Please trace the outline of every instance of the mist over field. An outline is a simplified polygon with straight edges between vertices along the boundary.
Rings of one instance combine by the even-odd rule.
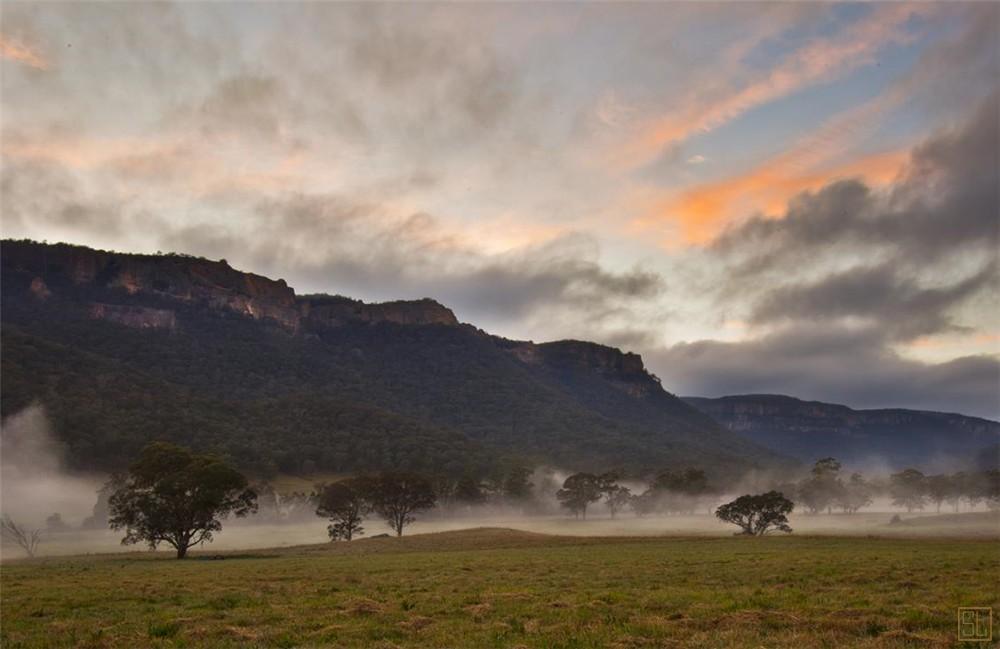
[[[92,513],[97,491],[107,478],[97,475],[77,475],[66,472],[65,449],[52,434],[50,423],[42,406],[35,405],[5,418],[0,429],[0,511],[29,527],[45,527],[46,517],[58,512],[68,525],[80,525],[84,519]]]
[[[81,526],[93,514],[98,492],[108,476],[76,475],[66,471],[62,447],[51,437],[48,420],[42,407],[33,406],[5,421],[3,431],[2,511],[27,527],[44,529],[39,556],[149,551],[145,546],[121,546],[122,533],[108,529],[105,520]],[[693,513],[640,516],[628,510],[611,519],[603,503],[593,503],[584,520],[562,511],[554,495],[570,471],[542,467],[532,475],[535,497],[523,506],[489,505],[447,505],[419,515],[404,534],[427,534],[475,528],[507,528],[542,534],[585,537],[676,536],[713,537],[731,536],[737,529],[712,515],[717,506],[741,494],[772,484],[778,477],[767,472],[752,474],[728,494],[677,500],[673,506]],[[1000,512],[978,507],[978,512],[961,503],[959,514],[947,506],[941,515],[930,509],[907,514],[892,506],[889,497],[876,497],[871,505],[856,513],[808,514],[798,510],[788,518],[796,535],[967,538],[1000,538]],[[296,501],[291,496],[309,491],[310,479],[298,478],[287,480],[285,497],[278,493],[273,511],[264,509],[244,519],[225,519],[213,542],[193,548],[203,553],[329,543],[326,520],[312,514],[315,506]],[[392,533],[391,528],[374,513],[364,521],[364,533],[357,540]],[[4,559],[24,556],[20,549],[6,542],[1,546]],[[644,484],[637,480],[622,480],[622,484],[639,494]],[[46,519],[58,512],[63,525],[53,529]],[[894,515],[901,519],[891,524]],[[868,466],[878,466],[874,459]]]

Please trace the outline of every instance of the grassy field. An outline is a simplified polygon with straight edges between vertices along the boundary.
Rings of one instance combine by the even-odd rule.
[[[174,561],[162,553],[53,558],[6,562],[0,572],[0,643],[6,649],[22,647],[498,647],[503,648],[636,647],[956,647],[956,606],[1000,606],[1000,546],[996,541],[816,537],[730,538],[603,538],[559,537],[497,529],[476,530],[241,553],[196,553],[187,561]]]

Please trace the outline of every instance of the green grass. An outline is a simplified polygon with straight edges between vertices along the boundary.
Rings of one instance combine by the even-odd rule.
[[[195,553],[186,561],[141,554],[41,559],[3,564],[0,642],[5,649],[24,647],[466,647],[516,648],[629,647],[955,647],[956,606],[1000,606],[1000,555],[996,541],[809,537],[739,538],[576,538],[485,529],[247,553]]]

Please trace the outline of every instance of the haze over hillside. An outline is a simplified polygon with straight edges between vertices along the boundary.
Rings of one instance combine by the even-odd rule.
[[[503,463],[545,463],[573,469],[622,467],[637,472],[696,465],[714,474],[788,464],[787,459],[729,431],[662,388],[637,355],[579,340],[541,344],[500,338],[458,321],[448,308],[432,300],[368,304],[338,296],[298,296],[285,282],[235,270],[226,263],[180,255],[137,255],[106,252],[77,246],[4,240],[2,244],[3,282],[3,412],[10,415],[38,401],[45,409],[77,468],[120,469],[148,440],[163,439],[226,453],[242,466],[258,473],[336,472],[394,467],[424,470],[477,471]]]
[[[858,410],[842,405],[804,400],[782,395],[749,394],[716,398],[686,397],[682,399],[728,428],[764,446],[806,461],[832,456],[847,462],[860,463],[878,462],[890,467],[968,464],[990,453],[994,455],[992,465],[998,465],[996,445],[1000,438],[1000,422],[958,414],[898,409],[878,409]]]

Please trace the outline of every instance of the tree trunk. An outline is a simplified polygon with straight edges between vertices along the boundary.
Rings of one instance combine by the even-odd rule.
[[[188,550],[188,546],[182,544],[177,547],[177,554],[176,559],[184,559],[186,556]]]

